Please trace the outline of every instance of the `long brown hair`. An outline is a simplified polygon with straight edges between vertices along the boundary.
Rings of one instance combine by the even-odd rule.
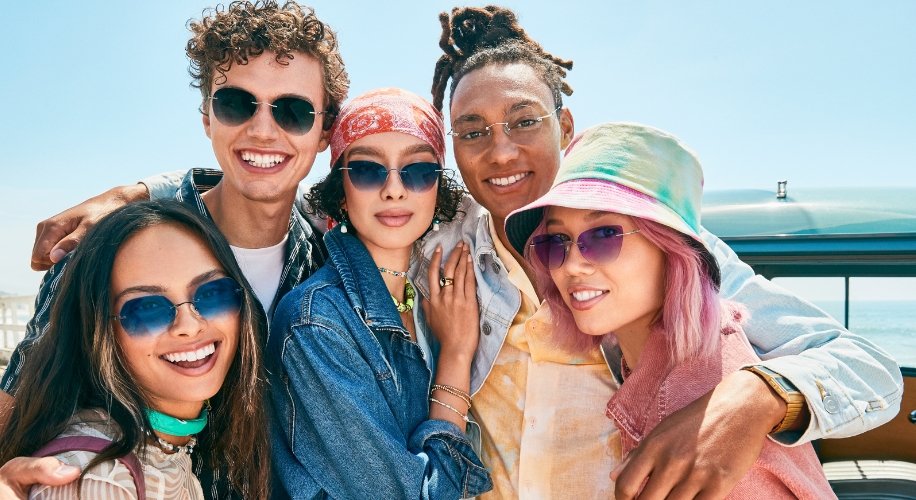
[[[162,224],[180,226],[199,236],[229,276],[244,285],[238,348],[220,391],[211,400],[212,408],[207,429],[201,434],[198,452],[204,453],[211,468],[227,468],[233,485],[246,498],[267,498],[270,486],[268,436],[263,400],[265,382],[261,348],[266,339],[266,320],[255,300],[226,240],[212,222],[194,213],[182,203],[169,200],[133,204],[112,212],[91,229],[66,263],[51,311],[48,328],[40,338],[24,350],[25,363],[20,374],[15,403],[6,426],[0,432],[0,464],[15,457],[31,455],[66,429],[73,414],[81,409],[98,408],[105,410],[121,431],[115,440],[89,463],[82,474],[99,463],[125,456],[132,451],[144,452],[145,429],[152,429],[145,412],[149,399],[132,377],[112,326],[110,303],[111,272],[117,251],[130,236],[143,229]]]

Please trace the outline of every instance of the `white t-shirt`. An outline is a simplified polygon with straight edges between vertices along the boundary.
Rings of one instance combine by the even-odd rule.
[[[230,246],[243,273],[250,284],[256,296],[261,303],[265,311],[269,311],[280,284],[280,280],[284,264],[285,247],[288,239],[288,233],[281,242],[271,247],[252,249]]]

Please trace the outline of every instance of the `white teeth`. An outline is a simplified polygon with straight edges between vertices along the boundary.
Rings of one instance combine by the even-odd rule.
[[[164,355],[165,359],[171,362],[186,361],[196,361],[204,358],[214,353],[215,351],[215,343],[212,343],[195,351],[191,351],[176,353],[172,353]]]
[[[606,291],[600,291],[594,290],[596,291],[591,291],[573,292],[572,295],[577,301],[586,301],[606,293]]]
[[[527,172],[514,175],[509,177],[489,179],[486,181],[496,185],[503,186],[513,184],[518,181],[530,174]]]
[[[251,165],[260,168],[270,168],[280,163],[286,159],[286,156],[282,155],[265,155],[253,153],[246,151],[242,151],[241,154],[242,159]]]

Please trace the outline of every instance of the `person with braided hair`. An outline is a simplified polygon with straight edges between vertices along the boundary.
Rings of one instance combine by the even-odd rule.
[[[605,406],[621,384],[621,351],[616,345],[594,343],[572,353],[559,346],[563,337],[553,333],[554,319],[534,278],[532,267],[509,242],[519,239],[506,232],[506,216],[546,194],[555,181],[563,151],[574,142],[574,120],[561,98],[573,90],[564,80],[573,63],[549,54],[522,29],[514,12],[503,7],[458,8],[440,15],[442,55],[436,63],[432,88],[434,105],[442,109],[447,88],[455,160],[473,200],[466,200],[463,217],[426,238],[424,250],[428,258],[437,244],[448,247],[461,239],[472,242],[480,303],[480,338],[471,373],[472,413],[481,430],[482,460],[491,473],[495,489],[479,498],[583,498],[652,499],[675,498],[724,498],[755,463],[766,439],[791,447],[816,439],[845,437],[863,432],[890,420],[899,410],[902,382],[894,360],[871,343],[846,331],[825,313],[755,274],[723,242],[701,227],[699,234],[721,267],[721,297],[745,304],[750,312],[745,332],[761,362],[725,377],[711,392],[664,419],[621,464],[621,440],[611,421],[605,417]],[[787,384],[790,399],[782,399],[771,386],[778,377]],[[420,268],[417,286],[425,290],[426,269]]]

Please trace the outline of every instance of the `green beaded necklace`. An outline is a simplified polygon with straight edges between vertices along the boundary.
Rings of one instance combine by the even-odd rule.
[[[378,267],[378,271],[405,278],[405,301],[403,302],[398,301],[393,295],[391,296],[398,313],[404,313],[409,312],[413,309],[416,292],[409,280],[408,276],[409,270],[401,272],[395,271],[380,267]]]

